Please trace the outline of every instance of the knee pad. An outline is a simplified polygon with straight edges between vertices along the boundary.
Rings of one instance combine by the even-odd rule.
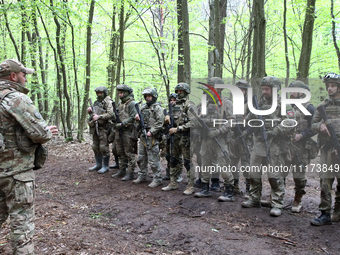
[[[275,178],[270,178],[268,179],[272,189],[274,190],[278,189],[278,180]]]
[[[186,159],[184,159],[184,168],[185,166],[186,170],[190,171],[189,170],[191,166],[191,164],[190,160]]]
[[[179,160],[171,156],[170,157],[170,167],[172,168],[176,167],[179,161],[177,161]]]
[[[170,161],[170,154],[168,153],[166,153],[165,157],[168,162]]]

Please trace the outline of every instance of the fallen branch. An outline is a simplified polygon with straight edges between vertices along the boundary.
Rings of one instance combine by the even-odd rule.
[[[295,242],[287,238],[276,236],[275,235],[263,234],[265,236],[276,238],[281,240],[286,241],[292,244],[295,244],[296,246],[297,242]]]

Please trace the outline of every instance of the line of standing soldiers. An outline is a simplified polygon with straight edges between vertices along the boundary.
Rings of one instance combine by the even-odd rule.
[[[95,154],[96,165],[88,170],[104,174],[109,168],[109,142],[114,141],[113,152],[119,171],[111,177],[121,177],[125,181],[133,179],[137,150],[137,141],[140,136],[137,163],[139,167],[138,178],[132,182],[138,184],[146,181],[149,162],[154,175],[149,187],[157,187],[162,184],[160,161],[160,144],[164,130],[167,130],[166,157],[168,161],[167,175],[163,180],[170,176],[170,183],[161,190],[166,191],[178,189],[177,182],[184,166],[187,171],[188,184],[184,194],[189,195],[194,193],[195,173],[192,162],[192,155],[196,154],[198,165],[203,169],[208,166],[236,166],[237,171],[214,172],[209,170],[198,172],[200,191],[193,195],[198,198],[211,196],[211,191],[220,191],[220,174],[224,181],[224,193],[217,200],[222,201],[234,201],[234,194],[240,193],[239,181],[240,175],[240,166],[247,167],[270,165],[275,166],[292,166],[295,185],[295,195],[291,212],[301,212],[301,198],[305,194],[306,178],[306,169],[310,162],[318,153],[318,147],[312,136],[319,132],[319,142],[321,146],[321,164],[337,164],[336,151],[330,142],[327,124],[332,123],[336,128],[340,128],[340,123],[335,122],[339,117],[340,95],[338,91],[340,84],[340,77],[335,74],[328,74],[323,79],[330,97],[322,103],[330,120],[324,121],[311,103],[303,103],[304,107],[315,117],[304,115],[297,106],[291,105],[286,116],[281,116],[281,101],[279,96],[275,111],[269,115],[260,116],[252,114],[247,107],[247,90],[250,86],[247,81],[241,80],[234,84],[242,90],[244,97],[245,115],[233,115],[233,102],[227,97],[221,97],[222,89],[215,89],[215,84],[224,84],[221,78],[215,77],[209,79],[202,89],[213,97],[207,100],[207,115],[200,114],[200,106],[198,106],[198,113],[194,103],[188,99],[190,88],[186,83],[179,83],[175,88],[176,93],[169,96],[169,114],[164,114],[163,109],[157,101],[158,95],[156,89],[148,88],[142,92],[146,102],[139,111],[139,105],[134,100],[132,88],[123,84],[117,86],[120,102],[117,109],[113,109],[115,105],[107,95],[106,87],[96,87],[97,101],[88,109],[90,130],[93,137],[93,150]],[[267,171],[271,192],[270,201],[261,201],[262,185],[262,171],[242,171],[246,181],[246,191],[248,200],[242,203],[244,208],[267,206],[271,207],[270,216],[281,216],[285,191],[285,179],[289,173]],[[330,216],[331,204],[331,187],[337,174],[326,172],[320,175],[321,191],[321,216],[311,221],[312,225],[323,225],[340,220],[340,185],[337,186],[335,206],[332,217]],[[258,110],[267,110],[272,107],[273,88],[280,89],[281,83],[277,77],[267,76],[261,80],[262,95],[258,103]],[[265,124],[265,128],[247,126],[243,124],[260,117]],[[301,81],[293,81],[288,87],[310,89]],[[291,92],[289,97],[295,99],[306,97],[303,93]],[[222,124],[217,125],[213,121],[217,119],[229,120]],[[285,126],[281,123],[285,119]],[[237,125],[230,125],[233,121]],[[219,96],[210,92],[216,92]]]

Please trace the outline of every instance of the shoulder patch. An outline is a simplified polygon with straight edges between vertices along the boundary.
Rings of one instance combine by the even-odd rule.
[[[33,111],[34,116],[38,119],[42,119],[42,117],[38,110],[34,110],[34,113]]]
[[[289,110],[291,111],[287,111],[287,113],[290,117],[294,117],[294,115],[295,115],[293,110]]]

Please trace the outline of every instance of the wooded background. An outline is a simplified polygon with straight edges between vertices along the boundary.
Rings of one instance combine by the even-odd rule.
[[[110,96],[117,99],[116,85],[122,83],[130,85],[134,90],[136,100],[142,100],[141,93],[145,87],[156,87],[159,93],[159,101],[166,105],[168,94],[173,93],[177,82],[186,82],[192,86],[197,87],[196,79],[204,79],[215,76],[222,77],[227,84],[242,78],[250,81],[256,93],[261,92],[257,79],[269,74],[280,78],[286,87],[290,81],[299,78],[309,84],[312,92],[312,103],[317,104],[327,95],[320,78],[328,72],[339,72],[340,67],[339,34],[339,0],[291,0],[275,1],[253,0],[197,0],[157,1],[141,0],[129,1],[85,0],[81,1],[55,0],[0,0],[0,30],[1,36],[0,51],[1,61],[10,58],[18,59],[25,65],[36,69],[33,77],[29,77],[27,86],[31,91],[29,95],[49,124],[56,124],[62,131],[67,141],[73,140],[72,132],[77,132],[77,140],[82,141],[87,118],[88,97],[95,97],[94,88],[104,85],[109,88]]]

